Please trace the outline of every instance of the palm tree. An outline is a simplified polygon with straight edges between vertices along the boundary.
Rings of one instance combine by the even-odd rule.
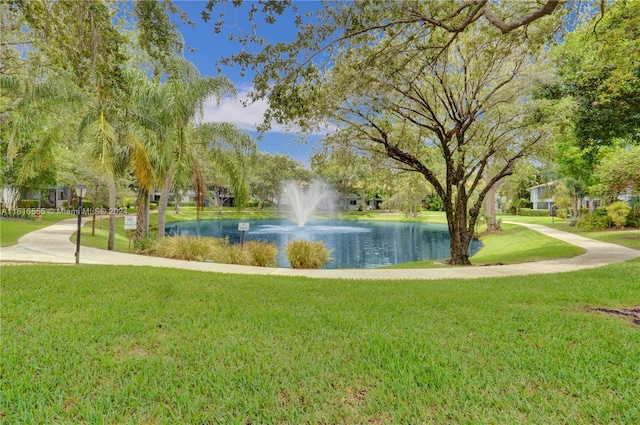
[[[255,140],[247,133],[230,123],[206,123],[197,128],[197,132],[207,156],[208,164],[227,179],[235,199],[235,203],[238,208],[242,208],[249,201],[248,171],[256,157],[257,147]],[[222,211],[222,203],[218,202],[220,214]]]
[[[109,191],[109,227],[108,250],[113,250],[115,246],[115,232],[117,203],[116,190],[116,177],[128,171],[133,163],[133,172],[138,182],[139,192],[148,194],[155,181],[155,176],[148,147],[149,141],[154,139],[153,134],[144,127],[144,120],[137,112],[136,108],[138,99],[145,96],[146,87],[144,76],[138,71],[128,69],[124,73],[127,84],[133,89],[131,94],[119,96],[119,98],[98,95],[93,104],[87,103],[90,111],[83,120],[80,127],[80,138],[86,142],[89,155],[107,178]],[[140,227],[145,225],[144,220],[140,220]]]
[[[235,95],[235,89],[231,82],[223,76],[203,78],[193,64],[183,59],[175,58],[169,63],[169,76],[162,88],[165,101],[160,115],[163,119],[160,127],[165,128],[164,134],[168,136],[165,140],[165,154],[171,159],[163,162],[162,166],[158,171],[158,175],[165,177],[158,205],[158,238],[162,238],[164,234],[166,215],[166,210],[171,189],[182,189],[186,188],[194,175],[197,183],[196,192],[199,200],[204,193],[201,168],[197,160],[197,149],[198,141],[194,124],[196,120],[202,117],[205,103],[213,98],[218,102],[224,95]]]
[[[75,121],[81,99],[78,88],[61,76],[51,77],[42,80],[26,75],[0,75],[0,91],[2,95],[0,102],[0,142],[3,155],[1,160],[3,172],[2,183],[18,189],[27,190],[40,187],[47,175],[51,175],[56,163],[56,148],[65,137],[70,127]]]
[[[124,150],[118,143],[118,136],[114,127],[107,118],[109,113],[105,108],[99,107],[87,115],[81,123],[79,135],[81,140],[85,141],[89,156],[93,159],[96,165],[104,174],[107,179],[107,184],[109,192],[109,233],[107,249],[114,250],[115,246],[115,237],[116,215],[113,213],[116,208],[116,176],[122,172],[125,167],[124,154]]]

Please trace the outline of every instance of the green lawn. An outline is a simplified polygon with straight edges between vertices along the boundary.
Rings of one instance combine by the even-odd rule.
[[[428,281],[352,281],[212,274],[179,270],[104,266],[2,266],[2,340],[0,356],[1,417],[7,424],[74,423],[154,424],[167,423],[209,424],[342,423],[346,424],[505,423],[640,424],[640,329],[622,317],[587,311],[586,307],[640,307],[638,284],[631,276],[640,276],[640,260],[581,272],[511,278]]]
[[[580,234],[584,236],[606,242],[622,245],[634,249],[640,250],[640,230],[630,231],[623,231],[611,230],[613,231],[597,232],[585,232]]]
[[[539,261],[557,258],[568,258],[583,254],[585,251],[581,248],[566,243],[521,226],[510,224],[502,224],[502,231],[491,234],[486,234],[479,237],[484,246],[475,256],[471,257],[472,263],[476,265],[505,264],[513,264],[526,262]],[[395,269],[444,267],[444,262],[427,260],[382,267]]]
[[[73,215],[61,214],[49,212],[41,216],[43,220],[37,221],[30,219],[18,219],[0,218],[0,246],[9,246],[17,244],[19,238],[29,233],[46,227],[61,220],[66,219],[73,218]]]

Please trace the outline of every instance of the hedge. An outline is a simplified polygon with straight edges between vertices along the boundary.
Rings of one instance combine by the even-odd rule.
[[[521,208],[517,211],[519,211],[519,215],[523,216],[542,217],[548,217],[549,215],[549,211],[547,210],[539,210],[528,208]]]
[[[18,200],[17,205],[18,208],[23,209],[28,209],[39,208],[39,201],[37,200],[32,200],[25,199],[21,200]]]

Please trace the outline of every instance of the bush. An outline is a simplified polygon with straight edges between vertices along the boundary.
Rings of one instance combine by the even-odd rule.
[[[436,196],[434,196],[428,201],[427,206],[427,210],[430,211],[444,211],[444,204],[441,198]]]
[[[627,222],[627,217],[631,211],[631,207],[627,204],[621,201],[617,201],[606,207],[607,214],[613,224],[618,228],[623,228]]]
[[[583,214],[577,224],[578,229],[582,231],[593,231],[606,230],[609,226],[609,218],[605,209],[603,208],[597,208],[593,213],[589,213]]]
[[[149,254],[167,258],[195,261],[205,261],[214,257],[216,246],[213,238],[203,238],[183,236],[176,236],[174,237],[167,237],[154,241],[148,251]]]
[[[148,237],[144,238],[138,238],[134,239],[134,249],[135,249],[137,253],[141,253],[143,254],[149,252],[152,248],[155,241],[152,239]]]
[[[519,211],[519,215],[523,216],[542,217],[548,217],[549,215],[549,211],[547,210],[539,210],[528,208],[520,208]]]
[[[266,267],[277,267],[276,257],[278,252],[277,245],[258,241],[250,241],[245,244],[243,250],[239,244],[233,245],[229,244],[228,239],[220,239],[205,237],[173,236],[157,240],[150,244],[146,239],[138,241],[136,246],[138,254],[153,255],[168,258],[195,261],[212,261],[217,263],[259,266]]]
[[[250,262],[250,265],[265,267],[277,267],[277,262],[276,258],[278,253],[278,249],[276,243],[269,243],[258,241],[250,241],[245,244],[244,249],[247,253],[247,256]]]
[[[94,203],[91,201],[84,201],[84,199],[83,198],[83,203],[82,210],[83,208],[82,214],[84,215],[88,215],[93,213],[94,209]]]
[[[640,214],[635,212],[632,210],[627,217],[627,221],[626,225],[629,227],[633,227],[637,228],[640,227]]]
[[[319,269],[331,259],[331,251],[327,249],[322,241],[292,240],[287,245],[285,249],[291,267],[295,269]]]
[[[567,208],[558,208],[556,211],[556,217],[563,219],[567,219],[569,216],[569,212]]]
[[[26,199],[22,200],[22,199],[17,201],[17,208],[22,209],[32,209],[39,208],[39,201],[37,200],[28,200]]]
[[[244,265],[248,265],[247,255],[245,251],[241,249],[239,245],[230,245],[226,244],[223,251],[220,251],[218,255],[222,256],[217,258],[216,262],[224,263],[229,264]],[[224,260],[221,259],[224,258]]]

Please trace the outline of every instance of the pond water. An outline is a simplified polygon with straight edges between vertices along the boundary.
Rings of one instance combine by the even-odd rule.
[[[332,250],[332,260],[324,268],[370,268],[422,260],[433,260],[450,258],[449,236],[447,226],[443,224],[399,222],[311,220],[304,227],[300,227],[290,220],[250,220],[250,230],[245,233],[245,241],[256,240],[276,243],[279,251],[277,260],[280,267],[290,267],[284,250],[289,240],[300,239],[316,241],[323,240],[327,248]],[[239,220],[211,220],[189,221],[167,224],[167,235],[209,236],[219,238],[228,237],[231,243],[240,243],[242,233],[238,231]],[[477,240],[473,240],[470,249],[470,255],[474,255],[483,245]]]

